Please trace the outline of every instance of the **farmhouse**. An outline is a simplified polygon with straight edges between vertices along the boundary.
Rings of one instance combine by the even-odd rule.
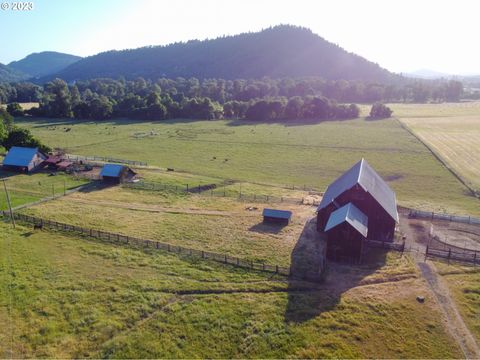
[[[359,251],[363,238],[372,240],[393,242],[395,228],[398,218],[396,198],[395,194],[385,182],[363,158],[328,187],[317,210],[317,230],[321,232],[327,232],[328,243],[332,244],[336,239],[338,247],[342,247],[346,253]],[[349,230],[344,232],[336,229],[340,224]],[[353,244],[359,243],[359,245],[352,248]]]
[[[31,172],[39,168],[48,157],[37,149],[39,148],[16,147],[12,147],[7,154],[3,162],[3,167],[6,169],[15,171],[20,172]]]
[[[104,182],[114,184],[118,184],[123,182],[132,180],[136,174],[133,170],[128,167],[124,165],[116,164],[105,164],[102,169],[100,173],[101,177]]]
[[[285,226],[289,224],[292,215],[291,211],[272,209],[266,208],[263,211],[263,222],[266,223],[276,224],[281,225],[285,225]]]

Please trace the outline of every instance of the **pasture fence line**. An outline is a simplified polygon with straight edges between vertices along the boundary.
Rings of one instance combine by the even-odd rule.
[[[122,187],[140,190],[159,191],[166,191],[190,193],[213,197],[227,197],[250,202],[283,203],[316,205],[320,204],[318,200],[312,200],[305,198],[297,198],[251,193],[245,193],[235,189],[228,188],[231,184],[226,185],[222,184],[192,185],[188,184],[182,185],[177,185],[157,183],[141,182],[137,182],[135,183],[126,183],[122,184]]]
[[[456,215],[445,213],[438,213],[419,210],[411,209],[407,209],[409,218],[427,219],[434,220],[440,220],[454,222],[467,224],[480,225],[480,218],[470,216],[466,216]]]
[[[401,242],[403,243],[390,242],[374,240],[366,240],[365,242],[365,246],[368,247],[373,248],[377,248],[389,250],[392,250],[403,253],[405,250],[405,241]]]
[[[453,262],[457,262],[465,264],[473,264],[473,266],[480,264],[480,254],[476,251],[462,252],[451,249],[453,248],[445,249],[441,249],[433,248],[427,245],[425,255],[425,260],[433,258],[435,259],[446,260],[448,263]]]
[[[16,221],[32,224],[36,227],[67,232],[74,233],[105,241],[161,250],[171,253],[209,260],[252,270],[265,272],[302,279],[310,281],[321,281],[323,273],[313,271],[302,271],[292,272],[290,267],[268,264],[264,262],[258,262],[231,256],[227,254],[222,254],[209,251],[194,249],[153,240],[146,239],[82,227],[45,219],[24,214],[18,213],[14,213],[14,217]],[[1,214],[5,217],[11,216],[8,212],[2,211]]]
[[[66,154],[65,157],[70,160],[81,161],[93,162],[97,161],[105,163],[106,162],[125,164],[133,166],[148,166],[146,162],[131,160],[121,159],[108,157],[98,156],[86,156],[70,154]]]

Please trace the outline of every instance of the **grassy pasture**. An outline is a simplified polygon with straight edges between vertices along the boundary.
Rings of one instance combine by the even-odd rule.
[[[66,174],[59,173],[55,176],[51,176],[47,173],[21,174],[5,171],[0,168],[0,178],[7,178],[7,186],[13,207],[36,201],[42,198],[55,194],[59,194],[63,193],[65,189],[68,190],[86,183],[86,181],[81,179],[77,180]],[[0,210],[7,210],[7,203],[3,183],[0,183]]]
[[[421,140],[427,144],[457,173],[473,188],[480,191],[480,115],[474,116],[462,116],[419,118],[416,117],[402,118],[403,122],[418,135]]]
[[[429,294],[423,282],[416,278],[415,270],[408,258],[388,255],[385,264],[351,268],[344,266],[330,269],[326,284],[318,285],[295,282],[204,261],[178,257],[159,252],[120,247],[56,233],[36,232],[20,227],[15,231],[0,222],[0,357],[115,358],[247,358],[329,357],[434,358],[458,358],[462,354],[443,328],[440,314],[434,302],[418,303],[415,299],[416,294]],[[399,282],[399,268],[408,278]]]
[[[223,198],[158,191],[148,191],[118,187],[114,187],[100,191],[84,193],[79,192],[57,200],[42,204],[23,210],[26,214],[75,225],[149,239],[201,250],[206,250],[274,265],[289,266],[292,251],[302,232],[306,221],[315,215],[315,207],[282,203],[281,208],[293,210],[294,214],[291,224],[284,228],[262,225],[262,207],[276,206],[259,203],[247,203],[230,198]],[[245,210],[248,206],[258,207],[253,211]]]
[[[121,120],[98,122],[46,119],[17,119],[18,123],[31,129],[35,135],[47,144],[65,148],[71,153],[114,157],[145,161],[152,165],[174,168],[209,177],[283,186],[287,185],[306,186],[323,190],[328,184],[362,157],[366,158],[390,183],[402,205],[432,210],[480,215],[478,201],[468,195],[465,187],[436,160],[425,146],[401,127],[396,120],[369,121],[364,119],[293,125],[270,123],[255,123],[243,121],[200,121],[174,120],[158,122],[146,122]]]

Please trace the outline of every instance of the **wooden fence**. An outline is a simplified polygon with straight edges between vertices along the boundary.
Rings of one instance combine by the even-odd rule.
[[[446,260],[448,263],[453,262],[458,262],[466,264],[472,264],[475,266],[480,263],[480,258],[479,254],[475,251],[467,251],[461,252],[450,249],[446,250],[433,248],[427,246],[425,255],[425,259],[432,258],[443,260]]]
[[[405,249],[405,242],[399,243],[381,241],[371,240],[366,240],[365,243],[366,247],[377,248],[396,251],[404,253]]]
[[[77,226],[44,219],[28,215],[18,213],[14,213],[14,218],[19,221],[36,225],[40,225],[43,228],[68,232],[72,232],[105,241],[161,250],[176,254],[195,257],[244,268],[258,271],[262,271],[312,281],[321,281],[325,268],[319,270],[319,272],[309,271],[298,271],[293,273],[289,267],[256,262],[228,255],[174,245],[157,241],[145,239],[87,228]],[[9,212],[1,212],[3,216],[8,217]]]
[[[225,186],[221,184],[194,185],[186,184],[182,186],[178,185],[145,182],[132,183],[125,183],[121,186],[134,189],[154,191],[161,191],[184,192],[202,194],[200,195],[215,197],[228,197],[251,202],[262,202],[271,203],[276,202],[280,203],[301,204],[305,203],[305,198],[282,197],[262,194],[243,193],[239,190],[228,188],[229,185]],[[313,202],[309,205],[318,205],[319,201]]]
[[[469,216],[463,216],[444,213],[438,213],[418,210],[408,209],[408,216],[411,218],[427,219],[434,220],[441,220],[469,224],[480,225],[480,218]]]
[[[133,166],[147,166],[146,162],[139,161],[129,160],[114,158],[98,156],[85,156],[69,154],[65,154],[66,158],[71,159],[69,160],[84,161],[91,162],[89,161],[109,162],[116,163],[125,164]]]

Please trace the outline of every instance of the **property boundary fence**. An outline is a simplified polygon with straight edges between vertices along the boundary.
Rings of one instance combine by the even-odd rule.
[[[303,198],[282,197],[262,194],[243,193],[234,189],[228,188],[229,185],[224,186],[223,184],[213,184],[192,186],[188,184],[183,186],[167,184],[142,182],[138,182],[136,183],[125,183],[121,186],[134,189],[154,191],[161,191],[184,192],[201,194],[205,196],[218,197],[225,197],[236,198],[240,200],[252,202],[265,202],[270,203],[274,202],[296,204],[305,204],[307,199]],[[313,202],[309,205],[318,205],[318,202]]]
[[[110,162],[117,163],[126,164],[134,166],[147,166],[146,162],[130,160],[106,157],[96,156],[85,156],[69,154],[66,154],[65,157],[71,160],[81,161],[91,161]]]
[[[248,260],[224,254],[183,247],[176,245],[114,233],[77,226],[40,218],[20,213],[14,213],[14,218],[18,221],[33,224],[48,229],[76,233],[104,241],[122,244],[126,244],[166,251],[172,253],[215,261],[221,263],[258,271],[262,271],[285,276],[290,276],[311,281],[317,281],[321,280],[324,268],[321,273],[305,271],[292,273],[291,268],[282,266],[263,263]],[[3,217],[9,217],[9,212],[2,212]]]
[[[415,218],[435,220],[441,220],[469,224],[480,225],[480,218],[477,218],[469,216],[465,216],[455,215],[444,213],[439,213],[423,211],[419,210],[409,209],[408,216],[411,218]]]

